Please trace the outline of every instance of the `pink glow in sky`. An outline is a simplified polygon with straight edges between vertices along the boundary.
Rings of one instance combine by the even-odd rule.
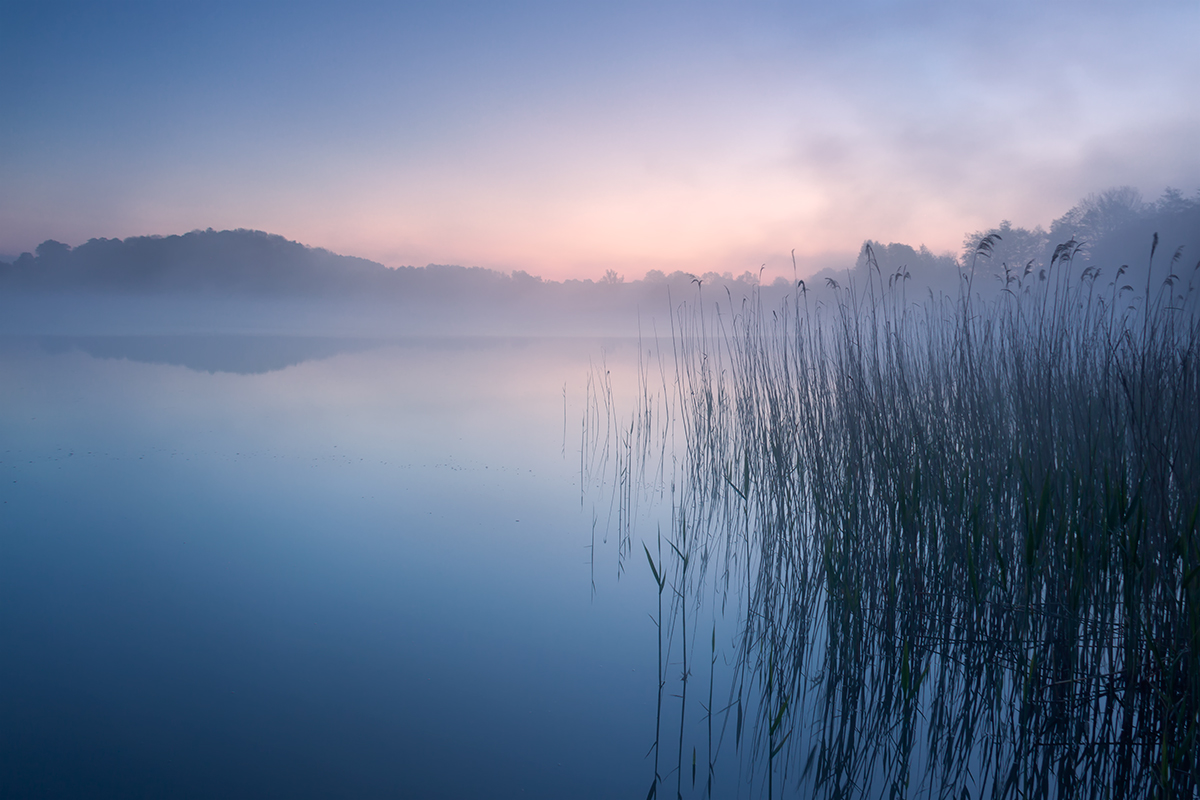
[[[0,76],[0,257],[10,257],[50,238],[77,245],[89,238],[178,233],[197,228],[253,228],[394,266],[453,263],[563,277],[598,278],[607,268],[637,278],[649,269],[790,274],[792,248],[806,271],[852,257],[865,238],[957,251],[964,234],[1009,219],[1020,226],[1047,223],[1088,193],[1129,184],[1152,196],[1171,185],[1191,194],[1200,188],[1199,6],[1196,2],[976,4],[869,2],[828,10],[824,4],[578,7],[444,4],[423,12],[360,4],[348,10],[296,6],[213,7],[56,5],[1,10],[0,45],[9,65]]]

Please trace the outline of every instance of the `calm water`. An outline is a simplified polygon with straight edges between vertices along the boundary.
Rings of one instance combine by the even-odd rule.
[[[579,422],[590,358],[630,358],[632,344],[558,340],[382,342],[218,337],[8,338],[0,343],[0,793],[7,797],[643,797],[653,773],[644,756],[653,742],[656,693],[655,585],[645,570],[616,581],[615,560],[604,553],[589,565],[593,528],[602,550],[605,511],[580,498]]]

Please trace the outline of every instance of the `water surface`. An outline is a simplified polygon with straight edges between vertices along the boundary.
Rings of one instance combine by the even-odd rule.
[[[652,581],[624,580],[588,561],[599,511],[581,499],[578,423],[589,361],[607,349],[617,359],[630,345],[579,340],[269,341],[261,337],[4,338],[0,354],[0,794],[17,797],[407,797],[610,797],[644,793],[651,776],[644,757],[653,739],[656,658]]]

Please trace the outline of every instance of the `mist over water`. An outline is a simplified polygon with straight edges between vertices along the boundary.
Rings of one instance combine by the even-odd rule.
[[[679,794],[685,797],[873,796],[906,786],[992,788],[1016,748],[998,729],[1020,714],[1017,673],[992,678],[993,717],[969,699],[980,685],[955,672],[954,657],[989,658],[1046,677],[986,631],[1014,623],[1010,587],[997,577],[984,610],[964,593],[959,560],[904,536],[953,538],[972,511],[934,493],[914,518],[907,487],[936,485],[931,472],[899,474],[917,461],[945,475],[993,480],[995,435],[971,440],[981,460],[946,468],[964,442],[920,414],[969,331],[990,370],[961,405],[983,421],[1012,402],[1051,398],[1047,430],[1061,431],[1066,386],[1091,399],[1082,344],[1179,343],[1136,330],[1141,309],[1194,309],[1200,202],[1169,191],[1155,202],[1118,189],[1088,198],[1045,229],[1001,225],[967,234],[965,254],[868,241],[854,264],[764,283],[753,271],[557,281],[459,266],[391,269],[247,230],[44,245],[0,268],[0,695],[0,794],[31,797],[232,796],[610,797]],[[1027,334],[1032,309],[1057,337],[1048,381],[1016,399],[985,405],[1013,355],[1041,356],[1040,344],[996,332]],[[909,390],[906,418],[884,402],[840,430],[805,415],[843,412],[878,379]],[[1009,576],[1020,503],[1010,497],[992,506],[995,541],[978,568]],[[1173,621],[1154,618],[1162,638],[1132,636],[1129,653],[1192,653]],[[1028,717],[1107,733],[1076,694],[1067,717],[1036,707]],[[1140,725],[1157,708],[1106,671],[1114,655],[1087,678],[1138,703]],[[969,618],[975,647],[947,653],[935,641]],[[900,417],[909,421],[870,446],[845,432]],[[1159,559],[1170,580],[1187,578],[1195,517],[1175,562]],[[910,374],[867,357],[892,351],[861,343],[884,332]],[[1165,507],[1186,511],[1191,483],[1162,481]],[[1133,770],[1090,756],[1070,762],[1126,781]],[[1097,393],[1120,442],[1119,392]],[[924,718],[933,707],[962,726],[948,739]],[[1060,773],[1044,749],[1024,787]],[[1070,586],[1070,576],[1026,567],[1031,580]],[[1002,743],[989,752],[956,747],[970,734]],[[916,356],[915,343],[947,357],[931,366]],[[1053,653],[1058,631],[1029,626]],[[1186,348],[1162,364],[1191,364]],[[1152,741],[1135,741],[1141,767]],[[1137,582],[1152,597],[1165,583]],[[1009,318],[973,313],[1010,307]]]
[[[706,290],[709,304],[728,299],[735,308],[754,297],[773,305],[801,290],[813,303],[836,304],[837,288],[867,281],[867,245],[880,268],[916,303],[930,296],[958,296],[966,264],[970,264],[971,291],[990,298],[1030,275],[1037,281],[1052,264],[1060,244],[1077,248],[1075,264],[1100,272],[1098,289],[1125,287],[1142,292],[1174,274],[1177,279],[1200,262],[1200,198],[1170,188],[1153,201],[1128,186],[1091,194],[1045,227],[1024,228],[1003,220],[994,228],[965,233],[962,252],[933,252],[921,245],[867,240],[855,259],[817,270],[801,262],[785,277],[763,279],[765,267],[734,272],[663,272],[651,269],[640,277],[609,270],[597,279],[544,280],[528,273],[448,265],[390,268],[364,259],[338,255],[256,230],[194,231],[181,235],[93,239],[73,247],[52,239],[0,266],[0,333],[81,336],[239,334],[273,336],[361,338],[439,336],[637,336],[669,331],[672,306],[693,299],[697,287]],[[987,258],[973,255],[975,244],[988,234],[996,236]],[[1160,258],[1150,267],[1150,243],[1157,236],[1161,244]]]

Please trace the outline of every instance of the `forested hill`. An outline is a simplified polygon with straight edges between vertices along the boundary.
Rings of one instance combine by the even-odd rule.
[[[211,229],[178,235],[89,240],[75,248],[50,239],[11,263],[0,262],[0,328],[11,330],[51,327],[83,315],[108,322],[156,318],[155,326],[171,328],[167,302],[189,304],[200,328],[224,314],[240,320],[265,319],[261,306],[289,305],[276,316],[306,330],[334,306],[352,330],[381,327],[367,317],[414,330],[521,329],[571,327],[606,328],[619,318],[624,329],[654,315],[663,320],[678,302],[718,303],[734,313],[753,295],[770,305],[802,289],[814,308],[850,286],[866,287],[875,268],[889,286],[902,286],[909,297],[956,296],[965,285],[980,293],[1027,288],[1053,269],[1060,246],[1070,242],[1072,272],[1091,279],[1098,290],[1133,288],[1141,295],[1169,281],[1186,288],[1200,262],[1200,194],[1188,199],[1174,189],[1147,203],[1132,189],[1120,188],[1089,196],[1047,227],[1022,228],[1005,221],[995,228],[966,234],[962,253],[937,253],[904,244],[867,241],[855,262],[806,276],[802,287],[789,278],[759,288],[757,270],[734,275],[648,272],[643,279],[626,281],[611,270],[600,280],[549,281],[524,273],[458,266],[390,267],[361,258],[340,255],[260,231]],[[991,248],[977,252],[979,241],[990,234]],[[1154,265],[1147,273],[1153,243],[1157,242]]]
[[[181,235],[132,237],[125,239],[93,239],[74,248],[50,239],[9,264],[0,262],[0,291],[43,294],[84,293],[142,296],[185,296],[210,298],[289,299],[455,302],[475,298],[494,304],[506,301],[591,296],[602,299],[675,284],[686,288],[697,275],[679,272],[669,276],[654,271],[644,280],[627,282],[612,272],[599,280],[546,281],[519,270],[507,273],[485,268],[442,265],[391,268],[366,259],[340,255],[260,231],[242,229],[222,231],[206,230]],[[712,276],[745,289],[754,285],[754,277],[748,271],[740,278]]]
[[[203,292],[222,294],[298,294],[363,291],[381,285],[391,271],[379,263],[304,246],[276,235],[246,229],[218,231],[210,229],[181,235],[132,237],[125,239],[93,239],[75,248],[50,239],[36,248],[36,254],[25,253],[11,265],[0,265],[0,280],[14,288],[48,290],[94,290],[139,293]]]

